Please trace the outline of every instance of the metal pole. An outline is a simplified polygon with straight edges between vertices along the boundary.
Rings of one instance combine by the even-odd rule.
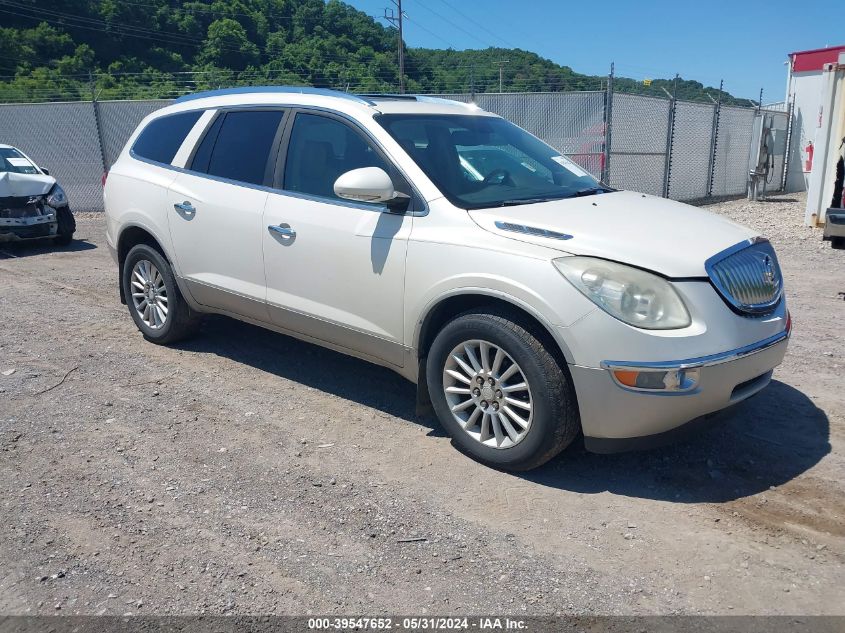
[[[604,121],[605,129],[605,135],[603,151],[603,163],[601,171],[601,181],[606,184],[609,184],[609,171],[611,150],[612,130],[612,105],[613,97],[614,63],[611,63],[610,73],[608,77],[608,83],[605,95]]]
[[[498,64],[499,70],[499,92],[502,93],[503,91],[503,74],[504,64],[509,63],[510,60],[498,60],[495,64]]]
[[[396,4],[398,8],[398,38],[399,72],[400,94],[405,94],[405,77],[403,35],[403,21],[402,0],[396,0]]]
[[[707,197],[712,197],[715,175],[716,157],[721,103],[723,87],[723,79],[720,83],[718,99],[714,107],[710,153],[708,169],[707,192]]]
[[[784,165],[782,174],[780,191],[784,192],[787,185],[787,179],[791,154],[791,149],[793,129],[794,99],[794,95],[788,102],[787,107],[787,120],[786,143],[784,158]]]
[[[107,159],[99,107],[95,90],[96,86],[93,77],[93,73],[89,72],[89,86],[91,91],[91,95],[94,119],[97,134],[100,159],[104,174],[108,170]]]
[[[665,157],[663,191],[663,197],[668,199],[670,187],[673,145],[674,141],[676,102],[676,94],[679,75],[676,73],[673,83],[673,90],[670,96],[670,104],[667,124],[668,125]]]

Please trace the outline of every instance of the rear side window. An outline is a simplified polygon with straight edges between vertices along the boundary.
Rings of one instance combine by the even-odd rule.
[[[167,164],[171,163],[181,145],[192,128],[202,114],[202,111],[189,112],[165,116],[154,120],[147,125],[135,142],[132,149],[136,155],[146,159]]]
[[[195,152],[191,165],[191,169],[198,172],[207,173],[213,149],[221,126],[225,117],[225,113],[218,115],[206,132],[200,144]]]
[[[283,112],[279,110],[262,110],[260,111],[232,111],[219,115],[198,147],[191,165],[192,170],[211,175],[247,183],[260,185],[264,183],[268,161],[278,130],[283,118]]]

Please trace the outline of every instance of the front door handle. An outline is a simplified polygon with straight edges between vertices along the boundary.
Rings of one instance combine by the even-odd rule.
[[[285,224],[279,225],[269,225],[268,228],[269,230],[278,234],[286,239],[291,239],[296,237],[296,231],[292,229],[289,225]]]
[[[194,213],[196,210],[194,206],[188,201],[180,203],[175,203],[174,208],[178,211],[182,211],[186,213]]]

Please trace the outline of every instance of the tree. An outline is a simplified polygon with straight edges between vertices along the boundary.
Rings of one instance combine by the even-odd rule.
[[[244,70],[248,65],[258,63],[260,59],[258,47],[248,39],[245,29],[235,20],[228,18],[216,20],[209,25],[207,37],[198,58],[199,63],[210,64],[222,68],[227,68],[235,70]]]
[[[4,14],[0,35],[0,62],[5,78],[0,76],[0,99],[75,98],[90,95],[88,72],[94,72],[100,94],[118,97],[170,97],[203,88],[264,82],[319,86],[366,92],[393,92],[399,89],[395,29],[338,0],[41,0],[16,3],[16,12]],[[499,60],[506,59],[503,86],[506,91],[602,90],[607,78],[581,74],[527,50],[495,48],[467,50],[408,48],[406,56],[406,85],[411,92],[490,92],[499,90]],[[666,98],[662,88],[672,91],[673,80],[654,78],[647,87],[641,80],[618,78],[615,83],[617,90]],[[677,83],[677,98],[711,103],[708,94],[716,96],[717,90],[687,79]],[[727,105],[741,102],[724,92],[721,101]]]

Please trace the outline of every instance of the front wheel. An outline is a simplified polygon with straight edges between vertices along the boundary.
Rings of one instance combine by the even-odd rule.
[[[544,345],[542,333],[505,311],[491,309],[462,314],[450,322],[438,333],[428,355],[426,373],[431,400],[440,422],[460,449],[484,463],[507,470],[528,470],[543,464],[568,446],[579,433],[580,423],[575,395],[568,374]]]
[[[57,232],[54,240],[55,244],[62,246],[70,244],[73,238],[73,235],[76,229],[76,221],[69,207],[65,206],[56,210],[57,218]]]
[[[200,316],[188,306],[177,285],[170,264],[157,250],[146,244],[140,244],[133,247],[126,256],[121,272],[121,281],[128,308],[136,325],[147,340],[160,344],[172,343],[190,336],[198,329]]]

